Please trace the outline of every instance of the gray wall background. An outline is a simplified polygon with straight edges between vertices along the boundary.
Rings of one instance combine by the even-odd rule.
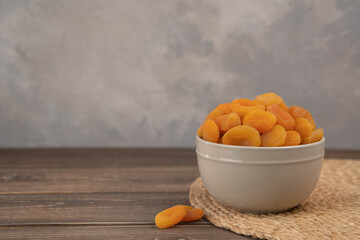
[[[328,148],[349,149],[360,149],[360,0],[297,1],[283,0],[270,1],[244,0],[214,1],[125,0],[121,1],[99,0],[41,0],[35,1],[13,0],[0,0],[0,147],[137,146],[194,146],[195,131],[204,118],[207,112],[220,103],[241,97],[252,98],[261,93],[273,91],[282,96],[289,105],[300,105],[311,111],[319,127],[324,127]]]

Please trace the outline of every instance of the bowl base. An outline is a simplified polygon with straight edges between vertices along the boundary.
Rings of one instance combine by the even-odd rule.
[[[274,214],[281,213],[285,212],[290,211],[298,206],[300,205],[298,205],[290,208],[289,208],[277,210],[263,211],[258,211],[246,210],[242,209],[234,208],[236,210],[244,213],[259,214]]]

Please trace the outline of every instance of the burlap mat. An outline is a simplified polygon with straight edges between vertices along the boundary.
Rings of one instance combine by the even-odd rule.
[[[330,159],[324,161],[322,173],[318,183],[314,191],[304,204],[295,208],[288,212],[276,214],[256,214],[242,213],[230,208],[225,207],[212,198],[206,190],[200,177],[191,185],[189,195],[190,203],[195,207],[203,209],[205,213],[205,217],[216,226],[227,229],[237,233],[257,238],[274,240],[289,239],[360,239],[360,161],[352,160],[342,160]]]

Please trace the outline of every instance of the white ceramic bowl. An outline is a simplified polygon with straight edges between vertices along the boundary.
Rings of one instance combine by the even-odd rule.
[[[324,152],[325,138],[318,142],[304,145],[284,147],[247,147],[218,144],[205,141],[196,136],[196,148],[198,163],[200,174],[208,192],[219,202],[226,206],[232,207],[240,211],[258,213],[272,213],[286,211],[304,202],[313,190],[318,180],[321,171]]]

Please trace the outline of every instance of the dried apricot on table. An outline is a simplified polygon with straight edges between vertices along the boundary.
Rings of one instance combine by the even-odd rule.
[[[187,212],[185,216],[181,221],[183,222],[192,221],[200,219],[204,215],[204,211],[202,209],[194,208],[190,206],[185,205],[181,205],[186,209]]]
[[[272,92],[268,93],[265,93],[261,95],[258,95],[254,100],[258,102],[260,102],[267,107],[273,104],[279,104],[282,108],[286,108],[284,109],[285,111],[287,107],[282,98],[278,95]]]
[[[314,130],[316,129],[316,125],[314,120],[310,112],[304,108],[297,106],[291,106],[289,109],[289,113],[294,119],[299,118],[304,118],[308,119],[313,127],[313,131]]]
[[[232,128],[225,133],[222,140],[223,144],[231,145],[248,146],[260,146],[261,142],[261,140],[259,132],[254,128],[250,126],[245,125],[242,125]]]
[[[203,139],[207,141],[217,143],[219,139],[220,135],[220,132],[218,127],[214,120],[207,120],[204,122],[203,131]]]
[[[286,139],[285,140],[285,144],[284,142],[283,146],[292,146],[299,145],[301,142],[301,138],[298,132],[294,131],[287,131]]]
[[[156,226],[159,228],[168,228],[175,225],[181,221],[186,216],[187,212],[187,211],[184,206],[180,205],[176,205],[176,206],[169,208],[163,211],[162,211],[156,215],[155,220]]]
[[[301,138],[301,142],[304,143],[304,141],[310,134],[313,130],[313,126],[309,120],[305,118],[300,117],[295,119],[295,125],[294,130],[298,132],[299,133]]]
[[[223,134],[230,129],[236,126],[241,125],[241,120],[238,114],[234,113],[229,113],[231,114],[228,114],[216,117],[214,120],[218,127],[221,133]]]
[[[319,141],[323,138],[324,134],[323,130],[324,129],[321,128],[317,129],[310,133],[308,137],[306,139],[305,137],[304,144],[306,144],[313,143]]]
[[[284,127],[285,129],[285,130],[289,131],[293,129],[295,125],[295,121],[293,117],[285,110],[282,108],[277,104],[272,104],[267,107],[267,111],[273,113],[276,117],[277,120],[276,123]]]
[[[259,131],[259,133],[267,132],[273,128],[276,122],[276,117],[273,113],[261,110],[255,110],[250,112],[246,115],[245,116],[243,120],[243,125],[248,125],[254,128]]]
[[[282,146],[285,142],[287,134],[285,128],[280,125],[275,125],[271,130],[261,135],[261,146],[266,147],[275,147]]]

